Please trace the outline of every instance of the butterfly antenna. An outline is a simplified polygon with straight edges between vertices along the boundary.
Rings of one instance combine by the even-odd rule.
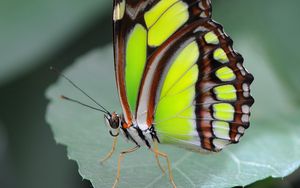
[[[97,108],[94,107],[83,103],[77,100],[67,97],[63,95],[61,97],[62,99],[70,101],[81,105],[89,108],[92,109],[105,113],[107,113],[107,112],[101,109]]]
[[[100,110],[99,108],[98,110],[107,114],[111,116],[110,112],[90,96],[78,86],[66,76],[60,71],[55,68],[51,66],[50,69],[51,70],[55,72],[60,76],[67,80],[71,85],[77,89],[87,97],[101,108]],[[62,97],[62,98],[76,103],[80,104],[84,106],[89,107],[93,109],[97,110],[97,108],[95,108],[91,106],[84,104],[76,100],[63,96]]]

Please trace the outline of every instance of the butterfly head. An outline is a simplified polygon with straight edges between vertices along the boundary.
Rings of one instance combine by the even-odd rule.
[[[120,116],[117,113],[113,112],[113,113],[106,115],[108,114],[104,114],[104,117],[106,125],[110,128],[109,134],[110,132],[111,136],[116,137],[119,135],[119,129],[121,126]]]

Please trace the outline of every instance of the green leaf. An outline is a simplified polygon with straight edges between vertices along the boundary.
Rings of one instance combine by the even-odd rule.
[[[107,8],[111,6],[111,1],[97,0],[81,1],[83,0],[54,0],[48,1],[42,0],[40,1],[36,0],[18,1],[12,0],[10,1],[0,1],[0,55],[1,59],[0,68],[0,84],[14,78],[19,75],[30,70],[34,67],[42,63],[59,49],[76,36],[93,21],[108,12]]]
[[[269,177],[285,177],[300,166],[300,140],[299,135],[300,127],[296,117],[293,113],[297,108],[288,101],[288,95],[267,63],[268,59],[263,49],[256,48],[255,40],[251,43],[251,37],[244,35],[237,46],[245,54],[246,66],[256,77],[252,89],[256,101],[254,105],[251,126],[239,144],[232,145],[218,153],[206,155],[187,151],[170,145],[160,145],[160,150],[166,152],[171,159],[175,181],[178,187],[221,187],[244,186],[261,179]],[[110,149],[112,142],[112,138],[109,134],[101,113],[58,99],[61,94],[74,98],[89,104],[94,105],[88,99],[61,78],[57,83],[51,86],[47,92],[47,96],[51,101],[48,107],[46,118],[52,128],[56,141],[67,146],[68,157],[78,163],[79,171],[83,178],[90,180],[95,188],[111,187],[116,176],[118,153],[123,150],[133,146],[133,144],[125,142],[123,138],[119,138],[117,150],[113,157],[101,166],[99,161]],[[121,112],[117,97],[114,78],[112,47],[108,46],[100,50],[96,50],[78,60],[76,64],[64,72],[69,77],[94,98],[109,109]],[[122,163],[121,176],[119,187],[171,187],[167,175],[163,176],[155,161],[153,153],[146,148],[142,148],[126,157]],[[165,160],[161,160],[166,167]]]

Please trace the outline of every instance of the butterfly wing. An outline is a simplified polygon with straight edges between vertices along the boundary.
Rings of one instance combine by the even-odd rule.
[[[183,144],[187,147],[198,149],[202,148],[211,151],[218,151],[227,144],[237,142],[244,131],[249,125],[249,109],[253,102],[252,98],[249,93],[249,86],[253,78],[243,67],[243,58],[232,49],[232,41],[223,31],[222,27],[211,20],[211,4],[209,0],[143,0],[139,1],[133,0],[114,0],[114,37],[116,77],[118,89],[125,118],[127,124],[136,123],[140,129],[145,130],[154,125],[162,141],[172,143]]]
[[[115,65],[116,81],[125,120],[130,125],[134,121],[137,115],[138,102],[139,98],[139,93],[141,86],[141,81],[145,74],[144,71],[149,58],[163,43],[181,27],[190,23],[202,17],[210,17],[210,3],[206,0],[152,0],[114,0],[113,22],[114,30],[114,47]]]
[[[249,127],[250,108],[254,101],[250,94],[249,87],[254,77],[243,68],[243,57],[232,49],[232,41],[223,31],[222,27],[211,20],[208,20],[200,25],[201,29],[197,28],[192,29],[193,36],[188,38],[177,44],[182,47],[167,59],[166,64],[161,66],[169,67],[163,70],[157,87],[159,92],[155,97],[154,125],[162,141],[182,144],[192,149],[201,148],[211,151],[219,151],[225,146],[231,143],[237,143],[244,133],[245,129]]]
[[[116,82],[124,115],[125,122],[130,126],[134,118],[133,116],[136,109],[137,104],[136,104],[141,80],[147,60],[148,52],[147,45],[148,47],[148,36],[147,27],[143,16],[147,7],[151,6],[155,2],[146,0],[114,0],[113,22],[114,32],[114,49]]]
[[[203,149],[211,151],[218,151],[228,144],[238,142],[244,131],[249,125],[250,108],[254,101],[250,94],[250,85],[253,80],[253,76],[244,69],[242,56],[233,50],[232,46],[233,42],[224,32],[222,26],[211,20],[210,9],[211,11],[210,1],[180,1],[187,4],[187,11],[189,11],[189,17],[185,24],[178,29],[149,56],[143,78],[138,102],[137,119],[138,124],[143,128],[153,124],[162,141],[172,143],[181,144],[192,149]],[[165,12],[159,19],[163,19],[167,12]],[[196,12],[194,5],[199,6]],[[158,24],[159,20],[154,23]]]

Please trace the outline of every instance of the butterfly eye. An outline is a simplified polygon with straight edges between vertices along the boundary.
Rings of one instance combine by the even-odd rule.
[[[119,117],[118,116],[114,116],[116,117],[110,119],[110,127],[114,129],[120,128],[119,127],[119,123],[120,125],[119,121]]]

